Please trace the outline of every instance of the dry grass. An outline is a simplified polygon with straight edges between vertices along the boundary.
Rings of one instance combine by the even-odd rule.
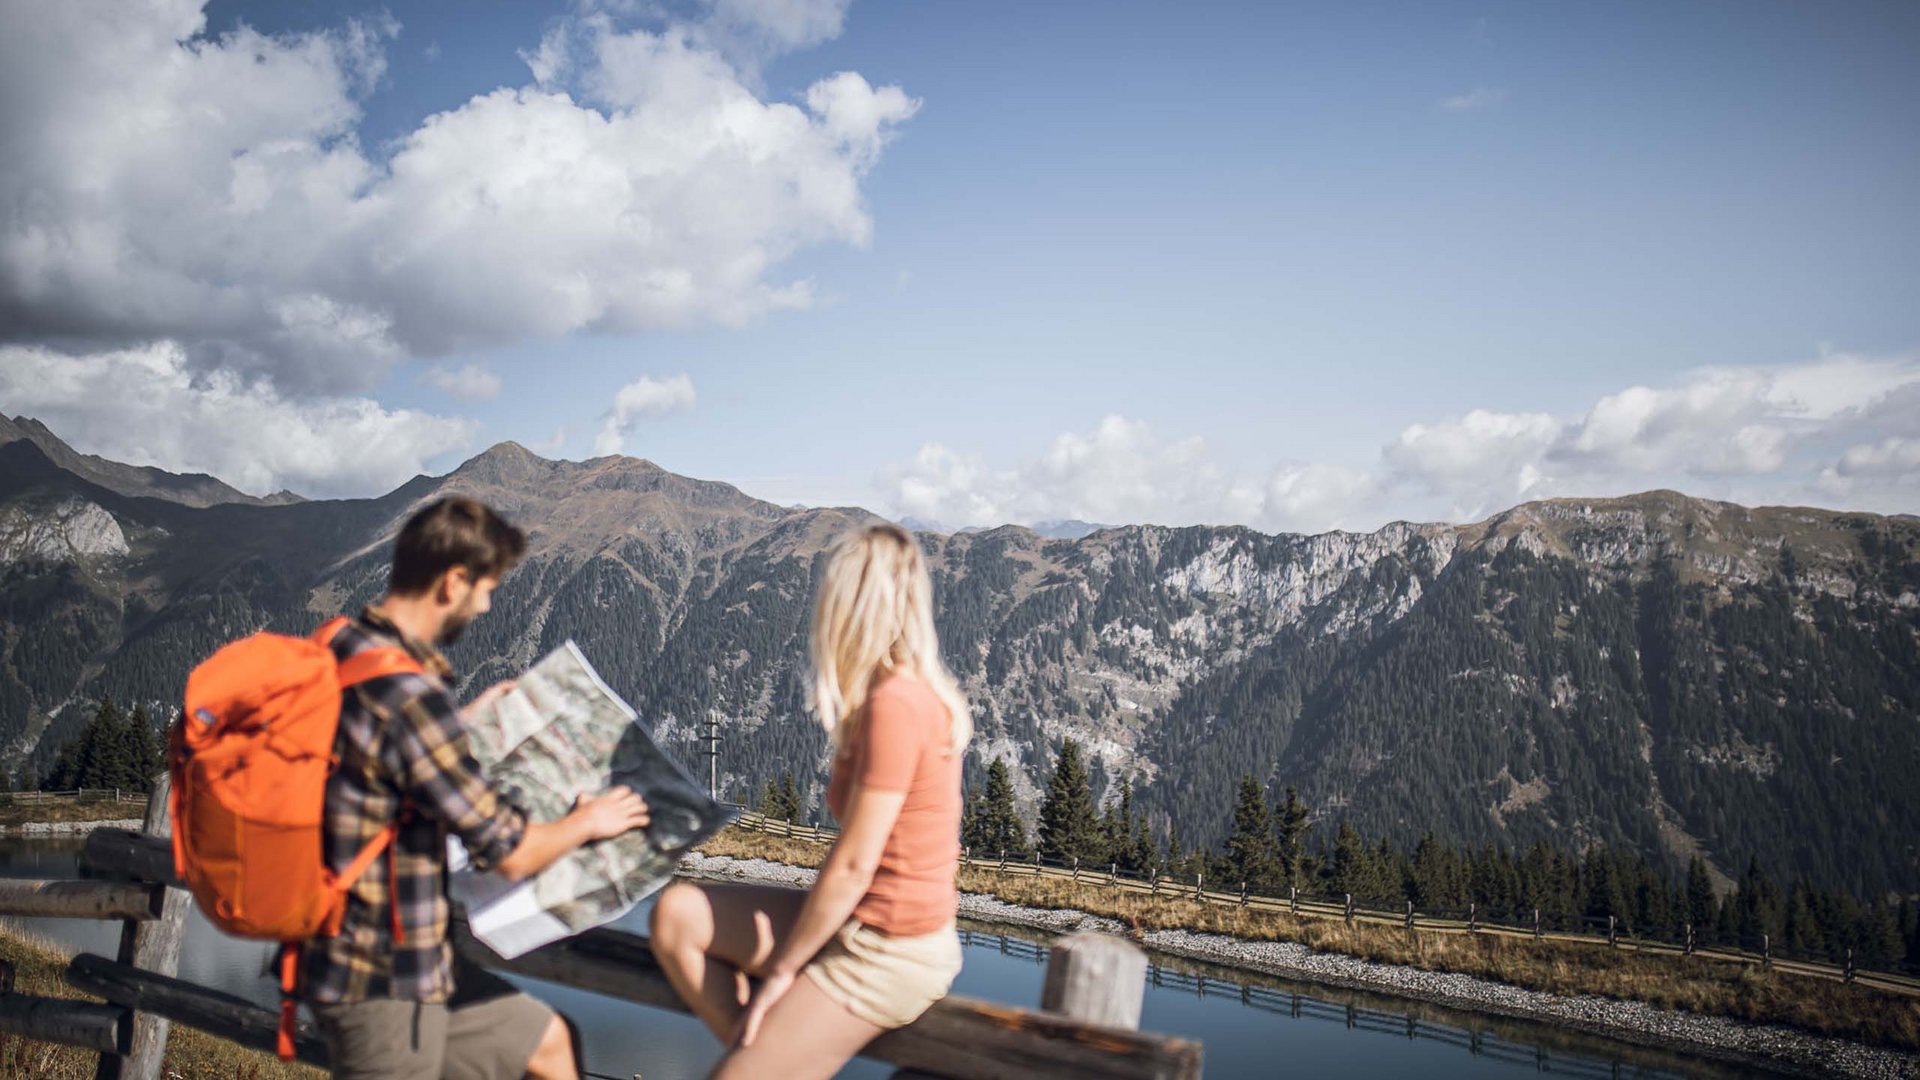
[[[1143,895],[1053,878],[1002,876],[989,869],[969,868],[961,871],[960,888],[1029,907],[1078,910],[1119,920],[1142,930],[1182,929],[1254,940],[1299,942],[1317,950],[1426,970],[1466,974],[1529,989],[1567,995],[1590,994],[1760,1023],[1776,1023],[1878,1045],[1920,1050],[1920,999],[1857,985],[1706,959],[1649,955],[1592,944],[1417,930],[1256,911],[1169,897]],[[828,846],[730,827],[701,847],[706,854],[762,858],[794,865],[817,867]]]
[[[145,802],[117,802],[113,801],[85,802],[68,799],[52,799],[44,801],[24,802],[0,802],[0,826],[16,826],[32,823],[61,823],[144,819],[146,808]]]
[[[325,1073],[301,1064],[283,1064],[271,1055],[249,1050],[190,1028],[171,1026],[162,1073],[166,1077],[248,1080],[323,1080]],[[76,991],[65,982],[64,974],[69,957],[55,946],[12,927],[0,926],[0,956],[16,965],[15,992],[42,996],[99,1001]],[[98,1056],[94,1052],[0,1034],[0,1080],[92,1080]]]

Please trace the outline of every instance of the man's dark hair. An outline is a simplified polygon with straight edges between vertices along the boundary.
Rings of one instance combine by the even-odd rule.
[[[414,514],[403,526],[396,539],[389,589],[395,595],[415,595],[428,591],[442,574],[456,567],[465,567],[474,581],[485,577],[502,578],[519,560],[526,548],[526,535],[485,504],[466,496],[452,496],[436,501]]]

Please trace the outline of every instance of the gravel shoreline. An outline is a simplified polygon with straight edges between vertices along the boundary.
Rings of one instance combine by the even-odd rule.
[[[0,825],[0,838],[67,836],[85,835],[96,829],[107,828],[138,830],[143,828],[144,822],[140,819],[64,822],[36,822],[13,825]]]
[[[1867,1080],[1907,1080],[1920,1076],[1920,1056],[1790,1029],[1664,1009],[1642,1003],[1588,996],[1573,997],[1526,990],[1466,975],[1430,972],[1316,951],[1295,943],[1253,941],[1177,930],[1147,932],[1144,945],[1165,954],[1309,982],[1394,995],[1477,1012],[1538,1021],[1616,1039],[1812,1077],[1846,1077]],[[1121,933],[1126,929],[1118,922],[1077,911],[1026,908],[988,896],[962,893],[959,908],[961,918],[1060,933],[1082,929]],[[815,871],[759,859],[744,860],[696,853],[685,859],[680,871],[688,876],[804,887],[813,883]]]

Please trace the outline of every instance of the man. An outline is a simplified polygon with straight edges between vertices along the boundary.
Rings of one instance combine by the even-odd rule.
[[[308,941],[302,954],[302,992],[330,1046],[334,1075],[343,1078],[577,1078],[579,1068],[571,1026],[551,1009],[482,969],[456,963],[448,942],[449,903],[446,892],[446,835],[459,836],[474,865],[516,880],[531,876],[578,846],[648,824],[647,806],[624,786],[581,801],[559,822],[533,823],[496,793],[470,753],[463,713],[448,690],[451,669],[436,647],[452,643],[468,623],[489,609],[491,593],[524,552],[525,535],[476,499],[452,496],[426,506],[405,523],[396,540],[388,594],[343,628],[332,644],[341,659],[372,647],[404,647],[426,674],[395,674],[363,683],[344,692],[324,826],[327,863],[338,873],[384,828],[399,822],[393,846],[351,887],[340,934]],[[471,709],[512,688],[505,682],[486,691]]]

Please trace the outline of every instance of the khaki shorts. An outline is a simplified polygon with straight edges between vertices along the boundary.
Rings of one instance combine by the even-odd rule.
[[[850,919],[810,962],[804,971],[827,996],[861,1019],[887,1030],[909,1025],[946,994],[962,966],[962,949],[953,922],[930,934],[907,937],[891,937]]]
[[[452,1002],[431,1005],[405,999],[375,999],[346,1003],[309,1005],[329,1047],[332,1076],[342,1080],[517,1080],[523,1076],[555,1013],[550,1008],[482,969],[462,965],[456,974],[456,991]]]

